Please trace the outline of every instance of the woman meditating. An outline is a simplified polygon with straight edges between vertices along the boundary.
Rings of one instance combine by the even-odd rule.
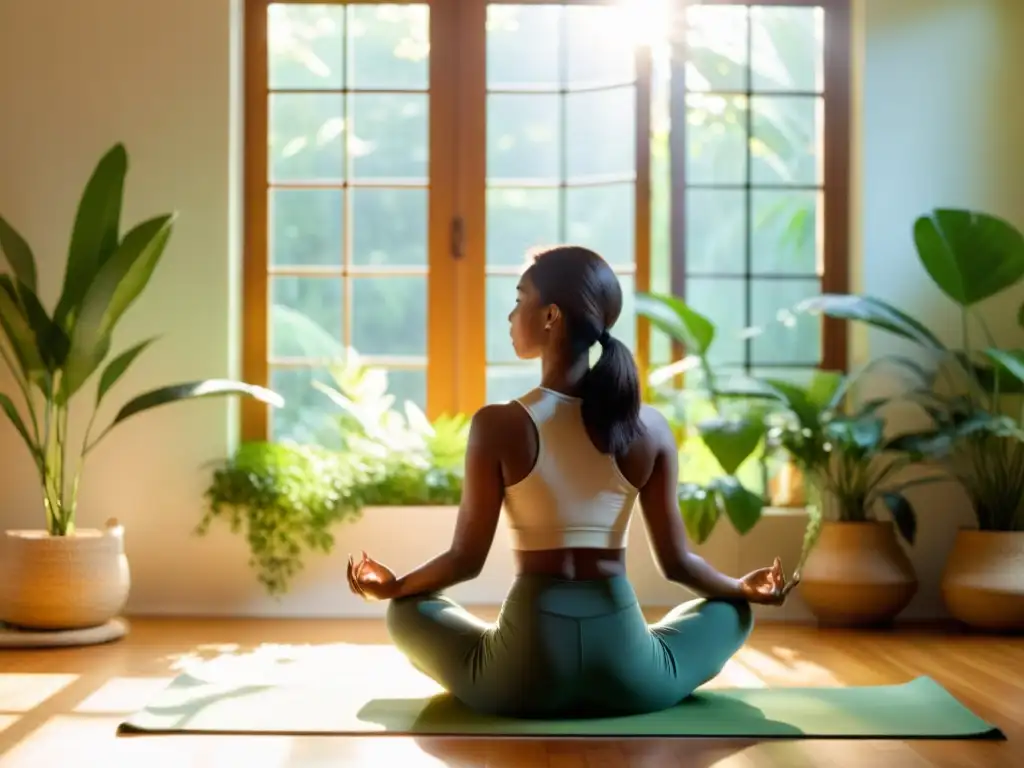
[[[509,320],[512,344],[519,359],[542,359],[541,385],[512,403],[485,406],[472,419],[466,459],[464,489],[452,543],[448,551],[401,577],[363,554],[359,562],[349,558],[348,575],[351,591],[369,600],[388,600],[387,627],[394,644],[415,666],[472,709],[504,716],[554,718],[642,713],[674,706],[716,675],[744,643],[752,628],[751,603],[782,604],[794,583],[785,584],[780,562],[737,579],[724,575],[688,549],[677,502],[678,448],[667,422],[657,410],[642,405],[638,372],[629,348],[609,334],[622,309],[623,294],[614,272],[599,255],[582,247],[560,246],[541,252],[522,276]],[[638,498],[655,558],[665,577],[703,596],[674,608],[657,624],[648,625],[625,573],[627,530]],[[486,562],[503,505],[513,541],[517,574],[494,625],[476,618],[442,593],[446,588],[478,576]],[[590,367],[590,349],[600,344],[600,359]]]

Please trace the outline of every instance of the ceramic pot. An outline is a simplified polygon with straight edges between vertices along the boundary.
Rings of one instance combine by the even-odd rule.
[[[804,600],[821,625],[855,627],[882,626],[888,624],[906,607],[917,592],[918,582],[911,562],[899,542],[892,521],[868,521],[864,522],[823,522],[819,541],[810,553],[802,570],[802,581],[798,588]]]
[[[24,629],[41,630],[59,630],[82,629],[102,625],[117,616],[126,604],[130,586],[130,572],[124,549],[123,528],[114,520],[109,520],[104,530],[81,529],[69,536],[52,536],[44,530],[9,530],[0,539],[0,622]]]
[[[944,571],[941,586],[943,600],[950,614],[959,621],[975,629],[998,632],[1024,632],[1024,532],[983,531],[964,529],[959,531]]]

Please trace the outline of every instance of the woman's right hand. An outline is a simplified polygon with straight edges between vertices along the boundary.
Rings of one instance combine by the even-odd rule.
[[[751,603],[774,605],[778,606],[783,604],[790,591],[799,583],[799,577],[787,583],[782,568],[781,559],[776,557],[772,567],[759,569],[748,574],[740,580],[741,591],[744,599]]]

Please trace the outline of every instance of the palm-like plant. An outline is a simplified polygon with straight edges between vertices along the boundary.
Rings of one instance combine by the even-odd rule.
[[[946,391],[921,392],[918,399],[934,421],[934,428],[901,438],[898,446],[913,452],[949,454],[952,468],[971,497],[980,529],[1000,531],[1024,530],[1024,409],[1019,402],[1024,390],[1024,349],[999,349],[977,305],[1020,284],[1024,278],[1024,235],[1011,224],[995,216],[967,210],[937,209],[915,221],[913,236],[919,260],[936,286],[958,306],[961,322],[960,344],[948,347],[921,322],[878,297],[823,295],[804,302],[797,309],[863,323],[915,343],[928,356]],[[1024,305],[1016,318],[1024,327]],[[976,332],[980,330],[983,342],[976,344]]]
[[[92,433],[100,404],[137,358],[155,339],[144,340],[111,359],[99,374],[91,413],[79,451],[69,447],[69,419],[72,400],[109,357],[115,326],[150,281],[171,236],[175,214],[165,214],[146,220],[121,235],[120,222],[128,158],[125,148],[118,143],[101,158],[84,191],[73,228],[62,291],[52,315],[45,310],[38,296],[36,262],[31,247],[12,225],[0,216],[0,246],[13,274],[0,274],[0,324],[6,344],[0,342],[0,353],[23,399],[22,411],[9,395],[0,393],[0,405],[28,448],[42,485],[47,531],[56,537],[74,534],[79,481],[85,459],[114,427],[136,414],[164,404],[200,397],[236,395],[252,396],[274,406],[284,405],[280,397],[264,388],[227,380],[204,380],[165,386],[134,397],[119,410],[109,425],[96,435]]]

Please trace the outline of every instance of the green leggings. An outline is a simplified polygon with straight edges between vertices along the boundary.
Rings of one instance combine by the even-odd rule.
[[[494,625],[483,622],[443,595],[421,595],[392,600],[387,611],[387,628],[394,643],[414,666],[468,706],[480,712],[514,717],[553,718],[633,714],[660,710],[677,704],[716,675],[745,642],[754,624],[749,603],[698,599],[676,607],[656,624],[648,625],[626,576],[592,581],[571,581],[539,576],[517,577]]]

